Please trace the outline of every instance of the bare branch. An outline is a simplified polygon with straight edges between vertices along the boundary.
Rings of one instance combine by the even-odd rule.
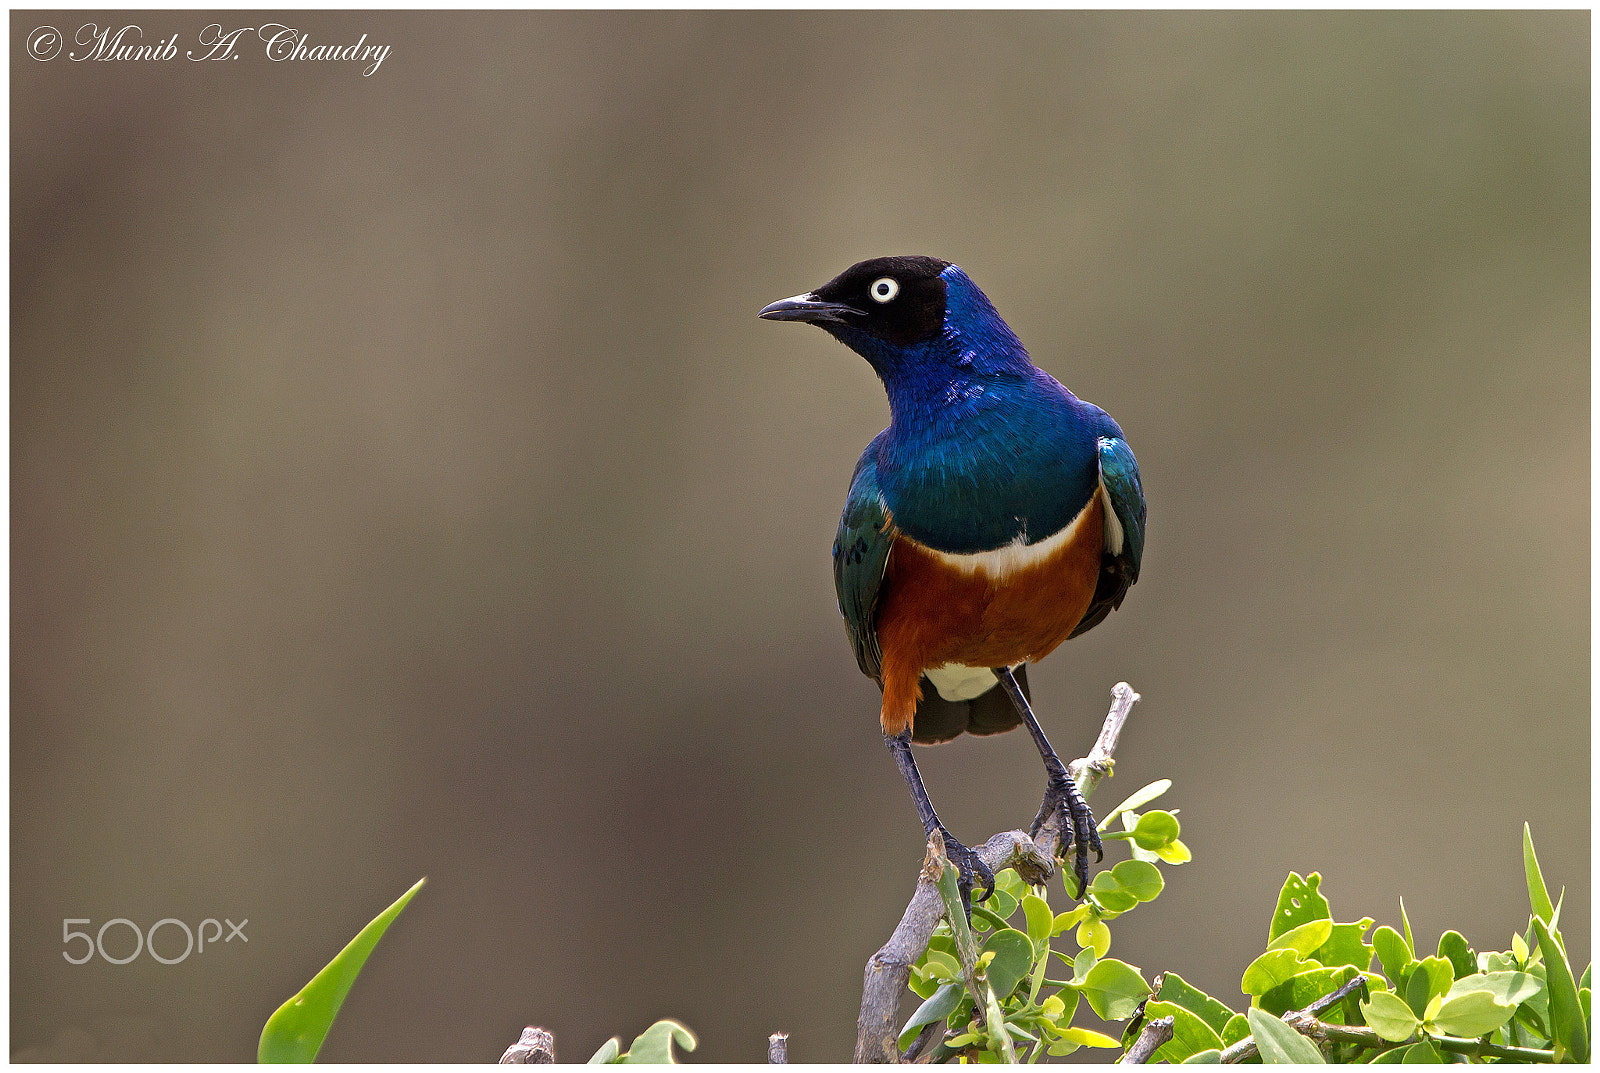
[[[555,1060],[555,1050],[552,1034],[545,1029],[529,1025],[523,1031],[519,1041],[508,1048],[497,1064],[553,1064]]]
[[[1175,1026],[1175,1017],[1168,1015],[1148,1022],[1135,1042],[1119,1060],[1117,1064],[1146,1064],[1160,1047],[1173,1038]]]
[[[937,884],[945,859],[942,838],[930,837],[927,854],[913,896],[891,937],[867,962],[854,1061],[858,1063],[893,1063],[901,1060],[898,1047],[899,1005],[909,977],[911,965],[921,956],[944,911]],[[1044,884],[1055,872],[1055,851],[1060,841],[1059,820],[1048,821],[1036,841],[1020,830],[996,834],[975,852],[994,873],[1012,866],[1028,884]],[[1112,706],[1090,755],[1068,766],[1085,798],[1112,766],[1112,757],[1125,722],[1139,695],[1126,683],[1119,683],[1112,691]]]

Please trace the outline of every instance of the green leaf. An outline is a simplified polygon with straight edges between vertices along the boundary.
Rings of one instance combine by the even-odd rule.
[[[1531,831],[1526,821],[1524,825],[1523,854],[1526,881],[1533,915],[1543,921],[1547,926],[1551,926],[1555,911],[1548,894],[1531,838]]]
[[[945,981],[962,979],[962,970],[958,961],[954,955],[930,949],[924,953],[924,964],[930,975],[934,977]]]
[[[1420,1017],[1433,997],[1441,997],[1448,993],[1454,981],[1452,965],[1445,959],[1431,956],[1421,960],[1412,969],[1407,981],[1405,997],[1408,1004]]]
[[[945,1020],[962,1002],[966,995],[964,984],[958,981],[942,984],[936,992],[919,1006],[899,1035],[899,1046],[902,1051],[910,1044],[925,1026]]]
[[[1541,919],[1535,915],[1532,922],[1546,966],[1550,1013],[1555,1041],[1570,1060],[1580,1063],[1587,1063],[1589,1054],[1586,1024],[1576,986],[1563,948]]]
[[[1089,884],[1089,894],[1098,905],[1111,912],[1120,914],[1133,908],[1138,902],[1136,896],[1124,889],[1112,870],[1102,870],[1095,875]]]
[[[1174,971],[1167,971],[1163,976],[1160,989],[1156,997],[1159,1001],[1173,1003],[1197,1015],[1214,1031],[1220,1035],[1234,1014],[1226,1005],[1192,986]]]
[[[362,929],[344,948],[293,997],[283,1004],[265,1023],[258,1045],[258,1062],[313,1062],[345,998],[368,957],[387,929],[425,882],[424,877]]]
[[[1250,1036],[1249,1024],[1245,1015],[1234,1013],[1221,1032],[1221,1037],[1226,1047],[1232,1046]]]
[[[1056,1033],[1062,1040],[1074,1043],[1081,1046],[1089,1046],[1099,1048],[1116,1048],[1120,1046],[1119,1041],[1103,1034],[1086,1028],[1076,1027],[1068,1027]]]
[[[1509,1006],[1498,1003],[1488,991],[1476,990],[1453,996],[1445,1000],[1437,1012],[1428,1020],[1444,1033],[1466,1037],[1478,1037],[1490,1033],[1510,1019],[1516,1010],[1514,1005]]]
[[[1412,952],[1401,935],[1392,928],[1384,924],[1373,933],[1373,947],[1389,980],[1398,987],[1403,983],[1405,975],[1414,959]]]
[[[1372,992],[1368,1001],[1359,1004],[1367,1025],[1383,1039],[1396,1043],[1403,1042],[1413,1035],[1419,1022],[1409,1006],[1392,992]]]
[[[1304,878],[1292,871],[1283,885],[1269,929],[1269,942],[1293,928],[1319,919],[1331,919],[1328,902],[1318,891],[1321,880],[1320,874],[1314,872]]]
[[[1287,949],[1295,951],[1300,957],[1308,959],[1312,951],[1322,946],[1332,934],[1333,922],[1328,919],[1318,919],[1299,925],[1281,933],[1269,942],[1269,950]]]
[[[1417,948],[1414,941],[1411,926],[1404,905],[1403,897],[1399,899],[1399,905],[1403,928],[1403,933],[1407,947],[1414,955]]]
[[[1016,911],[1019,900],[1008,892],[998,890],[985,902],[983,907],[989,910],[1003,925]]]
[[[1401,1064],[1410,1048],[1405,1046],[1400,1046],[1381,1052],[1372,1058],[1368,1064]]]
[[[1180,833],[1180,826],[1175,814],[1162,810],[1153,810],[1140,816],[1133,832],[1135,844],[1146,850],[1154,851],[1177,840]]]
[[[1186,844],[1180,840],[1173,840],[1172,842],[1157,849],[1155,853],[1165,863],[1176,866],[1189,862],[1192,858],[1192,854]]]
[[[1164,881],[1159,869],[1153,864],[1136,860],[1128,860],[1119,863],[1112,868],[1112,874],[1125,891],[1141,902],[1152,901],[1160,894],[1164,886]]]
[[[1270,950],[1254,960],[1246,969],[1241,982],[1241,989],[1246,995],[1260,996],[1283,983],[1299,973],[1315,967],[1300,959],[1294,950]]]
[[[1195,1054],[1184,1060],[1183,1064],[1221,1064],[1221,1050],[1207,1050]]]
[[[995,890],[1006,894],[1014,901],[1018,901],[1029,892],[1029,888],[1014,868],[1006,868],[996,875],[995,884]]]
[[[1101,958],[1090,970],[1080,990],[1098,1017],[1107,1021],[1122,1020],[1130,1017],[1139,1004],[1149,995],[1150,989],[1136,969],[1117,959]]]
[[[1109,948],[1111,941],[1110,931],[1105,922],[1094,915],[1080,924],[1074,936],[1081,947],[1092,951],[1097,958],[1104,957]]]
[[[1443,1057],[1437,1048],[1429,1038],[1424,1036],[1421,1040],[1404,1049],[1404,1053],[1401,1060],[1402,1064],[1439,1064],[1443,1063]]]
[[[1501,971],[1485,974],[1473,974],[1462,978],[1454,983],[1448,992],[1447,999],[1478,991],[1488,992],[1497,1003],[1513,1008],[1535,995],[1544,987],[1543,983],[1533,975],[1517,971]]]
[[[1373,918],[1363,918],[1357,922],[1333,924],[1329,938],[1322,946],[1311,952],[1310,959],[1326,966],[1350,966],[1365,972],[1370,965],[1373,957],[1373,947],[1364,940],[1365,933],[1374,923]]]
[[[1457,980],[1472,974],[1476,971],[1476,957],[1463,936],[1454,930],[1448,930],[1441,935],[1438,946],[1438,956],[1449,961]]]
[[[1055,916],[1051,931],[1052,936],[1059,935],[1069,928],[1077,925],[1092,912],[1092,907],[1087,903],[1083,903],[1068,911]]]
[[[1113,817],[1123,812],[1137,809],[1165,793],[1172,786],[1171,779],[1161,779],[1147,785],[1134,793],[1105,815],[1099,826],[1103,830]]]
[[[1173,1038],[1159,1048],[1155,1057],[1168,1062],[1181,1062],[1196,1053],[1210,1049],[1220,1049],[1223,1045],[1219,1033],[1192,1011],[1168,1001],[1152,1001],[1146,1005],[1145,1016],[1148,1021],[1171,1015],[1174,1019]]]
[[[675,1041],[685,1052],[692,1052],[698,1044],[693,1033],[680,1023],[667,1018],[656,1022],[635,1038],[627,1054],[619,1060],[628,1064],[678,1064],[672,1048]]]
[[[1074,975],[1073,982],[1081,984],[1100,956],[1093,947],[1085,946],[1072,960]]]
[[[989,937],[983,946],[983,953],[993,952],[995,956],[986,969],[985,978],[994,990],[996,997],[1002,1000],[1010,995],[1031,970],[1034,953],[1033,944],[1027,935],[1017,930],[1008,928]]]
[[[1263,1064],[1324,1064],[1324,1059],[1319,1050],[1299,1033],[1282,1021],[1256,1009],[1250,1009],[1246,1015]]]
[[[613,1037],[605,1043],[592,1055],[587,1064],[613,1064],[617,1062],[621,1054],[619,1037]]]
[[[1024,896],[1021,903],[1025,918],[1027,936],[1036,944],[1047,945],[1052,933],[1055,918],[1050,906],[1046,900],[1030,893]]]

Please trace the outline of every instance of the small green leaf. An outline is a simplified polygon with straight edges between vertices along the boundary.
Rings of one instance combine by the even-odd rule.
[[[945,1020],[961,1003],[966,996],[964,984],[959,982],[944,983],[930,998],[920,1005],[901,1032],[899,1038],[899,1047],[904,1051],[925,1026]]]
[[[1271,950],[1258,957],[1246,969],[1241,982],[1241,989],[1246,995],[1261,996],[1299,973],[1315,967],[1300,959],[1294,950]]]
[[[1363,918],[1357,922],[1333,924],[1329,938],[1323,945],[1311,952],[1310,959],[1328,967],[1349,966],[1365,972],[1372,962],[1373,947],[1364,940],[1365,933],[1373,924],[1373,918]]]
[[[1398,987],[1403,982],[1405,975],[1414,959],[1412,952],[1401,935],[1392,928],[1385,925],[1377,928],[1373,935],[1373,947],[1389,980]]]
[[[1547,926],[1551,926],[1555,911],[1548,894],[1532,841],[1530,829],[1526,821],[1524,825],[1523,854],[1526,881],[1533,915],[1544,921]]]
[[[1418,1025],[1417,1018],[1408,1005],[1392,992],[1373,992],[1368,1001],[1359,1004],[1367,1025],[1383,1039],[1396,1043],[1403,1042],[1413,1035]]]
[[[931,949],[925,951],[924,964],[929,974],[934,977],[943,980],[958,980],[962,978],[962,970],[958,961],[953,955]]]
[[[1303,1036],[1281,1020],[1256,1009],[1250,1009],[1246,1015],[1263,1064],[1324,1064],[1325,1060],[1318,1049]]]
[[[1168,970],[1163,976],[1157,999],[1180,1006],[1199,1016],[1211,1029],[1220,1035],[1234,1014],[1226,1005],[1189,984],[1175,972]]]
[[[1225,1047],[1230,1047],[1250,1036],[1249,1024],[1245,1015],[1234,1013],[1222,1030],[1221,1035]]]
[[[1441,1064],[1444,1060],[1438,1049],[1428,1037],[1424,1036],[1421,1040],[1404,1049],[1404,1054],[1401,1060],[1402,1064]]]
[[[1124,890],[1141,902],[1151,901],[1159,895],[1164,887],[1164,880],[1159,869],[1155,865],[1135,860],[1119,862],[1111,871],[1113,875]]]
[[[1052,934],[1054,921],[1054,916],[1048,902],[1044,899],[1030,893],[1024,896],[1021,903],[1026,923],[1027,936],[1037,944],[1047,944]]]
[[[680,1023],[667,1018],[656,1022],[635,1038],[628,1052],[620,1061],[629,1064],[678,1064],[672,1048],[675,1041],[685,1052],[692,1052],[698,1044],[693,1033]]]
[[[1116,959],[1101,958],[1089,972],[1081,990],[1094,1012],[1103,1020],[1110,1021],[1127,1019],[1151,991],[1136,969]]]
[[[1408,950],[1410,950],[1414,957],[1417,948],[1413,938],[1411,926],[1405,909],[1403,897],[1399,899],[1399,905],[1403,928],[1403,933]]]
[[[425,882],[425,878],[420,880],[368,924],[320,971],[296,994],[275,1011],[264,1026],[258,1045],[258,1063],[293,1062],[305,1063],[314,1061],[349,990],[381,937]]]
[[[1183,1064],[1221,1064],[1221,1051],[1213,1049],[1197,1053],[1184,1060]]]
[[[1006,868],[996,875],[995,882],[996,891],[1007,894],[1014,901],[1018,901],[1029,892],[1029,888],[1014,868]]]
[[[1269,950],[1287,949],[1295,951],[1301,958],[1309,959],[1311,952],[1322,946],[1332,934],[1333,922],[1328,919],[1318,919],[1299,925],[1281,933],[1269,943]]]
[[[1002,1000],[1009,996],[1029,973],[1032,967],[1034,947],[1027,935],[1017,930],[1008,928],[989,937],[983,946],[983,953],[994,954],[985,972],[985,978],[994,990],[996,997]]]
[[[1175,839],[1171,842],[1157,849],[1155,853],[1165,863],[1176,866],[1189,862],[1192,858],[1192,853],[1183,841]]]
[[[1355,971],[1348,966],[1322,967],[1310,962],[1301,962],[1307,968],[1294,974],[1286,981],[1273,987],[1258,997],[1254,1005],[1272,1015],[1280,1017],[1290,1010],[1302,1009],[1339,987],[1354,975]]]
[[[1576,986],[1563,948],[1541,919],[1535,915],[1532,923],[1546,967],[1552,1030],[1558,1045],[1558,1061],[1563,1050],[1570,1060],[1580,1063],[1588,1062],[1588,1038],[1586,1024]]]
[[[1074,983],[1082,984],[1098,959],[1099,955],[1093,947],[1085,946],[1072,960],[1074,972]]]
[[[1154,851],[1176,840],[1180,833],[1180,826],[1175,814],[1162,810],[1153,810],[1140,816],[1134,830],[1134,842],[1143,849]]]
[[[1454,975],[1458,979],[1475,973],[1476,958],[1463,936],[1454,930],[1448,930],[1441,935],[1438,946],[1438,956],[1450,961]]]
[[[1092,907],[1087,903],[1083,903],[1068,911],[1055,916],[1051,931],[1052,937],[1063,933],[1069,928],[1077,925],[1091,913]]]
[[[1510,1019],[1515,1011],[1515,1006],[1501,1005],[1489,992],[1478,990],[1456,995],[1444,1001],[1437,1011],[1426,1019],[1440,1030],[1449,1034],[1466,1037],[1478,1037],[1490,1033]]]
[[[1018,906],[1018,899],[1007,892],[998,890],[984,903],[984,907],[1002,922],[1008,921],[1015,912]]]
[[[1104,957],[1109,948],[1111,941],[1110,931],[1105,922],[1097,917],[1092,916],[1080,924],[1074,936],[1080,947],[1091,950],[1097,958]]]
[[[1139,808],[1163,794],[1172,786],[1171,779],[1161,779],[1147,785],[1134,793],[1105,815],[1100,825],[1102,831],[1112,818],[1121,813]]]
[[[1103,1034],[1086,1028],[1076,1027],[1068,1027],[1058,1032],[1060,1039],[1083,1046],[1089,1046],[1099,1048],[1116,1048],[1120,1046],[1119,1041]]]
[[[1515,971],[1503,971],[1485,974],[1474,974],[1461,978],[1451,986],[1447,997],[1452,998],[1471,992],[1480,991],[1488,992],[1497,1003],[1513,1008],[1535,995],[1544,987],[1543,983],[1531,974]]]
[[[600,1046],[586,1064],[613,1064],[617,1062],[621,1054],[619,1037],[613,1037]]]
[[[1269,942],[1290,929],[1319,919],[1331,919],[1328,903],[1318,890],[1321,880],[1320,874],[1314,872],[1304,878],[1291,871],[1280,892],[1278,902],[1269,927]]]

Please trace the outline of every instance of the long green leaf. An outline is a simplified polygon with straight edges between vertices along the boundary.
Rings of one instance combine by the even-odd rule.
[[[1523,855],[1526,879],[1532,913],[1550,926],[1555,912],[1546,887],[1531,838],[1530,828],[1525,821],[1524,828]]]
[[[1545,963],[1552,1032],[1571,1060],[1580,1063],[1587,1063],[1589,1051],[1586,1025],[1577,989],[1564,949],[1541,920],[1536,915],[1532,922]]]
[[[1325,1060],[1318,1049],[1301,1034],[1278,1018],[1274,1018],[1260,1010],[1251,1008],[1246,1015],[1263,1064],[1324,1064]]]
[[[258,1063],[308,1063],[314,1061],[346,996],[368,957],[389,926],[425,882],[424,877],[374,919],[297,994],[282,1005],[268,1020],[262,1031],[258,1047]]]

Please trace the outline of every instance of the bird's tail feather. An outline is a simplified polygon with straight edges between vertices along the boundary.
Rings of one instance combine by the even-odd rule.
[[[936,744],[949,741],[963,733],[986,735],[1004,732],[1021,725],[1021,717],[1003,689],[991,688],[975,698],[963,701],[952,701],[944,699],[929,679],[924,675],[920,682],[922,697],[915,711],[912,728],[912,741],[918,744]],[[1015,668],[1014,674],[1026,697],[1031,698],[1024,665]]]

